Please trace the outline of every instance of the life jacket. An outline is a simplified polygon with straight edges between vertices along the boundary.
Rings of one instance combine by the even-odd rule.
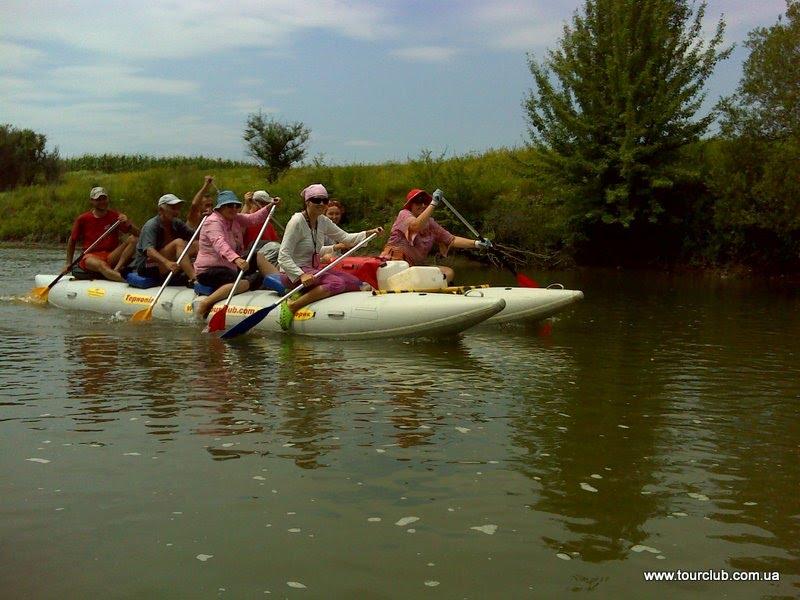
[[[385,264],[385,260],[378,257],[350,256],[341,260],[332,270],[339,270],[353,275],[362,281],[370,284],[373,288],[378,289],[377,270],[381,265]]]

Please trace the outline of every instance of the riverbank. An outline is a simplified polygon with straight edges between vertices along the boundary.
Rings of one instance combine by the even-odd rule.
[[[56,244],[65,243],[75,217],[89,208],[88,191],[98,184],[110,192],[112,206],[140,225],[156,213],[155,200],[165,193],[173,193],[189,202],[201,186],[205,175],[213,175],[218,189],[232,189],[241,197],[246,190],[265,189],[285,200],[274,216],[281,224],[302,207],[298,192],[311,182],[324,182],[330,193],[346,207],[342,228],[356,231],[381,225],[388,230],[403,204],[409,188],[443,189],[448,199],[480,234],[520,251],[520,266],[547,269],[584,265],[639,267],[662,269],[699,269],[719,272],[723,276],[778,275],[800,272],[800,260],[791,235],[773,233],[767,225],[742,221],[726,208],[726,201],[712,196],[713,170],[704,167],[696,188],[685,192],[676,189],[671,202],[680,207],[681,219],[664,217],[664,223],[599,226],[586,232],[575,229],[574,199],[567,203],[568,191],[558,189],[544,178],[535,176],[533,152],[525,149],[504,149],[446,159],[424,152],[404,163],[328,165],[320,158],[305,166],[289,170],[275,184],[266,184],[263,169],[240,164],[209,170],[206,163],[182,162],[135,171],[117,172],[83,171],[69,171],[57,185],[37,185],[0,193],[0,241],[8,242]],[[435,210],[435,220],[458,236],[475,236],[443,206]],[[709,142],[686,152],[686,160],[695,165],[708,163],[720,144]],[[384,243],[388,232],[375,245]]]

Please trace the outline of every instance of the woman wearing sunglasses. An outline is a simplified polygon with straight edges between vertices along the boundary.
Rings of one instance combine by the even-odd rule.
[[[408,192],[403,208],[399,213],[392,227],[388,241],[381,253],[381,257],[390,260],[404,260],[412,266],[423,265],[432,249],[437,246],[442,256],[446,256],[450,248],[473,249],[487,249],[488,243],[482,240],[475,240],[456,236],[445,229],[432,218],[434,208],[439,204],[441,191],[437,189],[432,196],[423,189],[413,189]],[[453,281],[455,274],[451,267],[439,266],[449,283]]]
[[[305,286],[305,292],[295,300],[291,298],[280,305],[280,324],[284,330],[288,329],[297,310],[311,303],[327,297],[349,291],[358,291],[364,284],[357,278],[341,271],[331,270],[316,278],[316,274],[320,269],[320,254],[326,237],[338,243],[343,243],[352,246],[362,241],[370,234],[383,232],[382,227],[351,234],[342,230],[324,215],[329,203],[328,192],[322,184],[312,184],[304,189],[301,194],[305,208],[291,217],[286,226],[278,257],[278,263],[287,287],[295,287],[301,283]]]

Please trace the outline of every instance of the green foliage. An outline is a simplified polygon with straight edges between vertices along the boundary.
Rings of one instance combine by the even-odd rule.
[[[217,158],[171,156],[173,157],[155,157],[138,154],[134,155],[106,154],[98,155],[87,154],[82,156],[62,159],[66,171],[89,171],[101,173],[118,173],[143,170],[162,167],[164,168],[191,167],[199,169],[222,169],[251,166],[250,163]]]
[[[418,158],[405,163],[328,166],[320,156],[306,166],[291,169],[268,187],[270,193],[284,198],[275,215],[281,224],[302,207],[299,192],[312,182],[324,183],[331,195],[345,205],[344,228],[352,232],[381,225],[388,229],[382,239],[374,241],[371,249],[378,250],[388,237],[388,230],[405,201],[405,194],[412,188],[443,189],[447,197],[478,230],[490,238],[527,249],[550,252],[563,248],[564,210],[553,210],[545,201],[545,189],[537,182],[523,177],[519,165],[530,158],[528,150],[498,150],[484,154],[449,158],[433,157],[424,150]],[[80,171],[67,173],[59,186],[41,185],[0,194],[0,203],[4,208],[4,219],[0,220],[0,240],[65,241],[75,217],[89,208],[88,193],[93,186],[102,185],[110,192],[112,207],[126,213],[138,226],[156,213],[156,201],[164,193],[173,193],[189,201],[202,185],[204,175],[213,174],[219,188],[233,190],[241,197],[245,191],[265,188],[262,172],[254,166],[209,170],[186,166],[107,174]],[[455,234],[470,237],[470,233],[441,206],[436,213],[436,219]]]
[[[718,197],[714,213],[717,230],[717,247],[721,259],[753,264],[763,268],[797,262],[800,251],[800,105],[800,1],[788,0],[785,23],[781,17],[773,27],[753,29],[746,44],[751,52],[745,63],[742,77],[736,94],[719,103],[723,116],[721,127],[723,138],[709,155],[709,185]]]
[[[686,0],[585,0],[583,12],[574,14],[571,25],[565,26],[559,49],[551,51],[541,65],[529,56],[529,65],[536,87],[524,101],[537,175],[542,175],[562,192],[574,240],[585,239],[601,249],[615,239],[625,241],[647,239],[654,226],[674,219],[680,208],[673,205],[677,190],[696,178],[696,171],[680,163],[680,148],[700,138],[715,115],[694,118],[704,98],[703,87],[716,64],[731,52],[720,48],[725,24],[720,20],[711,39],[703,41],[701,24],[705,11],[704,1],[696,8]]]
[[[248,115],[243,137],[247,145],[247,153],[267,169],[267,180],[271,183],[276,181],[284,171],[288,170],[293,164],[302,161],[306,153],[305,146],[310,136],[310,130],[301,122],[284,124],[273,118],[267,118],[260,112]]]
[[[750,32],[746,45],[751,52],[743,67],[743,75],[735,95],[723,100],[720,104],[723,114],[721,126],[723,134],[727,137],[745,136],[766,139],[784,139],[797,135],[800,130],[800,0],[787,0],[787,23],[780,17],[776,24],[768,28],[758,28]]]
[[[36,182],[53,182],[58,180],[61,174],[61,166],[57,148],[51,152],[46,151],[46,136],[37,133],[29,129],[18,129],[10,125],[1,125],[0,130],[0,190],[8,190],[20,185],[30,185]]]

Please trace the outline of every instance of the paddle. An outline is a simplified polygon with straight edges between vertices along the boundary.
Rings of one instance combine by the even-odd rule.
[[[32,289],[29,295],[35,300],[43,302],[47,300],[49,292],[63,276],[70,272],[73,267],[100,242],[118,227],[122,223],[118,219],[100,236],[87,248],[83,250],[77,258],[69,265],[46,287],[37,287]]]
[[[210,320],[206,329],[209,333],[221,330],[225,328],[225,320],[228,307],[244,274],[244,271],[240,269],[236,279],[225,303],[224,307],[215,313]],[[254,240],[245,260],[249,263],[257,248],[259,242],[275,210],[276,206],[274,203],[266,219],[262,225],[257,237]]]
[[[171,270],[162,284],[156,296],[147,308],[138,311],[131,316],[131,321],[136,322],[143,322],[151,320],[153,309],[158,300],[169,283],[174,274]],[[175,263],[180,263],[188,252],[192,244],[198,235],[208,216],[206,214],[203,218],[182,251]]]
[[[517,272],[513,265],[502,253],[495,250],[494,254],[500,261],[515,277],[520,286],[532,288],[541,287],[533,279],[521,273]],[[471,232],[476,238],[482,241],[488,241],[484,237],[480,235],[446,199],[442,194],[441,199],[445,205]]]
[[[250,315],[240,322],[232,327],[222,335],[222,339],[230,339],[245,333],[254,327],[264,319],[270,312],[293,294],[303,289],[303,284],[300,284],[280,298],[271,305],[263,308]],[[315,274],[315,277],[322,275],[355,251],[367,243],[379,234],[376,232],[366,238]]]

